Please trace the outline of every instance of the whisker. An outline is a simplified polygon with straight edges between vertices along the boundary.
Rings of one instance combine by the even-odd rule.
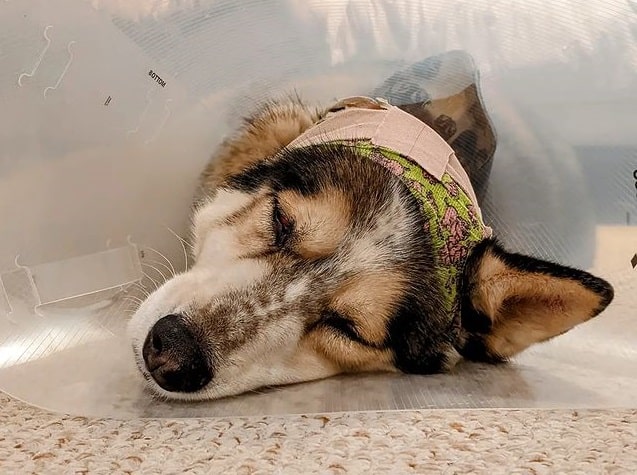
[[[171,262],[164,254],[157,250],[149,246],[144,246],[144,248],[149,250],[155,253],[161,257],[168,263],[170,272],[172,273],[172,276],[175,276],[176,274],[175,268]],[[159,264],[161,263],[155,261],[158,265]],[[163,266],[167,268],[168,269],[164,264],[161,264]]]
[[[187,246],[189,247],[192,252],[193,250],[192,245],[185,240],[169,227],[165,226],[171,234],[172,234],[178,239],[181,244],[183,250],[185,263],[185,267],[187,270],[189,266],[188,259],[188,253],[186,247]]]
[[[154,279],[148,274],[145,272],[143,272],[143,275],[147,278],[155,285],[155,289],[159,287],[160,286],[159,282],[158,282]]]
[[[147,287],[143,284],[141,280],[133,282],[127,286],[127,290],[125,291],[128,291],[128,288],[137,288],[144,291],[147,291]]]
[[[249,390],[248,392],[260,395],[264,395],[283,391],[285,389],[279,386],[265,386],[260,388]]]
[[[265,392],[257,389],[253,389],[248,391],[249,393],[253,394],[262,395],[267,393]]]
[[[128,295],[122,298],[125,300],[134,301],[144,302],[143,301],[143,299],[134,295]]]
[[[130,285],[134,288],[132,289],[136,289],[143,295],[144,299],[149,297],[151,292],[144,285],[139,282],[136,282]]]
[[[142,290],[148,290],[146,285],[143,283],[143,279],[141,279],[139,280],[134,282],[130,285],[137,286]]]
[[[133,297],[141,299],[142,301],[147,299],[150,295],[151,294],[141,293],[136,293],[138,292],[134,293],[126,296],[131,297]]]
[[[144,262],[141,262],[142,266],[146,266],[152,269],[159,274],[160,274],[164,283],[167,279],[167,277],[156,267],[148,263]]]
[[[173,271],[170,267],[156,260],[150,259],[149,259],[145,261],[147,262],[156,265],[160,266],[168,271],[169,278],[175,277],[176,274]]]
[[[177,233],[171,228],[166,225],[165,226],[169,232],[179,239],[181,242],[191,250],[193,250],[193,245]]]
[[[144,301],[142,300],[133,299],[132,297],[125,297],[124,300],[125,302],[129,302],[137,306],[138,309],[139,307]]]

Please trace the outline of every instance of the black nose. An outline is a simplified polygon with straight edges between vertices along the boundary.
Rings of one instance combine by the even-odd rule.
[[[194,392],[204,387],[212,378],[212,371],[203,351],[192,332],[181,316],[177,315],[168,315],[157,321],[147,335],[142,352],[144,361],[148,370],[159,386],[168,391],[175,392]]]

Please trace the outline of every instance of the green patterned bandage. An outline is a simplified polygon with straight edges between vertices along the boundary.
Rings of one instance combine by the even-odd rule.
[[[357,140],[353,141],[337,141],[341,145],[355,147],[358,154],[366,157],[383,166],[400,179],[407,186],[411,193],[422,205],[423,214],[426,219],[425,232],[431,237],[437,260],[437,270],[441,285],[445,309],[452,315],[456,315],[459,309],[458,291],[463,268],[467,258],[473,247],[485,238],[485,226],[468,194],[454,180],[449,173],[443,173],[441,180],[435,178],[414,161],[394,151],[372,144],[370,140]]]

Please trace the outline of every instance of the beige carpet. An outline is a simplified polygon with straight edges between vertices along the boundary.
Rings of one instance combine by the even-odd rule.
[[[512,410],[412,411],[385,413],[355,413],[305,416],[121,421],[58,416],[28,406],[0,395],[0,473],[39,474],[74,473],[210,473],[214,474],[291,473],[393,473],[561,473],[604,474],[637,473],[637,410],[575,411]]]

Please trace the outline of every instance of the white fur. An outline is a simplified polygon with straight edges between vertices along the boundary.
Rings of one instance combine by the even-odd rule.
[[[348,251],[346,260],[343,264],[342,269],[352,272],[362,269],[369,270],[384,270],[386,259],[395,256],[385,256],[389,252],[393,252],[374,243],[390,238],[395,242],[405,242],[415,225],[412,219],[407,214],[405,205],[401,203],[401,194],[395,189],[392,201],[388,205],[389,209],[385,212],[378,214],[375,229],[369,231],[356,241],[356,245]]]
[[[309,283],[307,278],[302,278],[296,281],[295,281],[287,287],[285,295],[285,301],[289,302],[293,301],[304,294],[308,289],[308,285]]]
[[[143,373],[148,375],[142,360],[142,347],[148,333],[155,323],[161,318],[167,315],[183,313],[188,308],[204,306],[229,289],[245,287],[261,279],[265,273],[265,266],[257,262],[242,262],[238,261],[223,272],[212,271],[201,266],[196,266],[188,272],[176,276],[165,283],[149,296],[136,311],[128,325],[128,332],[138,364]]]
[[[193,218],[193,254],[198,261],[205,242],[208,259],[223,258],[235,248],[229,247],[231,238],[221,225],[221,221],[239,211],[250,203],[257,197],[253,194],[249,194],[234,190],[218,189],[216,195],[199,208]]]

